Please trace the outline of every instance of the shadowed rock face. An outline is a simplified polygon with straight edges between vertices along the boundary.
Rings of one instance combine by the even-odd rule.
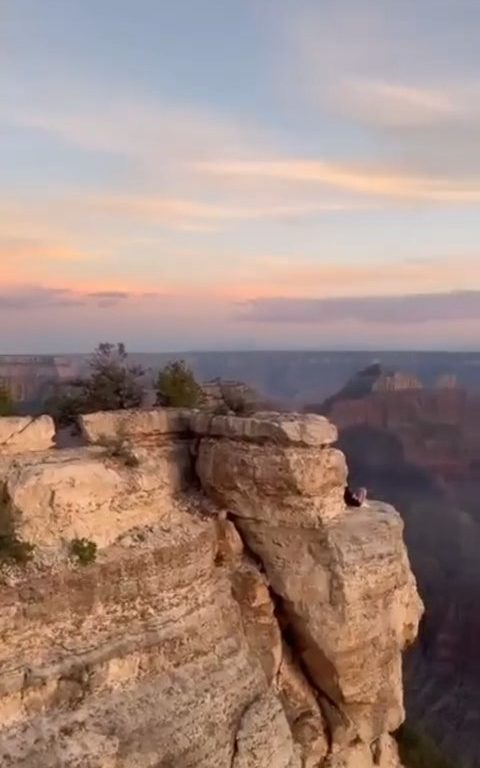
[[[0,460],[0,479],[3,485],[0,531],[35,545],[33,561],[19,566],[4,551],[0,566],[0,763],[8,768],[259,768],[400,768],[398,756],[391,734],[404,718],[400,652],[415,639],[422,608],[403,542],[401,521],[394,509],[378,502],[356,511],[344,509],[343,492],[347,471],[343,454],[331,445],[337,432],[324,418],[261,413],[249,418],[204,416],[194,411],[157,411],[89,415],[81,424],[89,445],[82,448],[26,452],[23,444]],[[76,538],[96,543],[97,556],[81,566],[70,548]]]
[[[342,431],[357,426],[365,426],[391,433],[400,440],[406,462],[437,474],[447,482],[476,477],[480,482],[480,397],[457,389],[437,390],[404,390],[396,392],[374,393],[359,399],[342,398],[334,399],[330,406],[320,411],[327,413]]]

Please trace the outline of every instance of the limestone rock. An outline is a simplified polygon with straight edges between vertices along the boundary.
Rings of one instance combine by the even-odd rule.
[[[0,763],[7,768],[81,767],[90,768],[173,765],[179,768],[226,768],[231,765],[238,726],[243,714],[269,687],[244,634],[240,608],[232,596],[227,571],[215,567],[215,527],[212,521],[196,520],[185,506],[164,517],[161,524],[138,530],[137,543],[115,544],[93,565],[68,572],[41,572],[14,587],[0,587],[0,630],[3,639],[0,656]],[[277,712],[272,724],[257,725],[254,748],[269,754],[287,754],[292,748],[288,727]]]
[[[265,578],[252,563],[245,560],[233,570],[231,575],[232,593],[240,607],[244,629],[252,651],[258,659],[268,681],[271,685],[278,674],[282,658],[282,637],[279,625],[275,616],[274,607]]]
[[[232,768],[302,768],[298,751],[295,747],[285,714],[279,701],[271,692],[258,698],[247,710],[242,719],[236,740],[236,753],[233,761]]]
[[[403,768],[400,760],[398,747],[394,738],[387,734],[383,734],[377,742],[372,746],[372,752],[374,760],[374,765],[380,768]]]
[[[335,516],[344,510],[344,490],[347,474],[345,459],[342,453],[334,448],[319,449],[312,447],[301,447],[270,444],[262,445],[225,439],[221,440],[206,438],[200,442],[197,461],[197,471],[203,486],[216,500],[239,516],[279,524],[311,527],[322,525],[324,520]]]
[[[212,437],[225,437],[234,440],[243,440],[262,443],[267,441],[282,445],[315,446],[328,445],[335,442],[338,436],[336,428],[325,417],[314,414],[305,414],[266,412],[260,412],[248,417],[242,417],[230,415],[212,415],[207,412],[198,412],[192,416],[191,425],[193,432],[199,435],[208,435]]]
[[[384,734],[379,740],[370,746],[366,744],[358,743],[345,749],[339,751],[335,751],[326,763],[325,768],[403,768],[399,758],[397,746],[395,741],[391,736]]]
[[[401,521],[393,509],[378,506],[337,516],[324,530],[273,526],[259,521],[238,517],[238,524],[249,546],[262,559],[271,588],[281,599],[296,640],[297,651],[319,690],[325,693],[354,724],[358,734],[368,743],[386,731],[395,730],[404,719],[401,667],[401,650],[415,637],[422,608],[403,546]]]
[[[327,755],[329,750],[329,739],[325,720],[316,693],[309,684],[296,662],[290,649],[284,644],[281,664],[277,676],[277,687],[295,742],[299,744],[303,768],[316,768],[324,759]]]
[[[47,450],[52,447],[54,439],[55,431],[54,422],[49,416],[31,417],[0,417],[0,455],[4,454],[8,455]]]
[[[421,608],[402,538],[402,525],[394,509],[375,503],[355,511],[346,510],[342,499],[347,469],[343,455],[300,420],[273,416],[215,423],[196,412],[158,410],[85,416],[82,424],[89,441],[99,445],[6,457],[1,462],[2,503],[0,529],[36,545],[34,560],[23,568],[0,559],[0,760],[2,768],[225,768],[400,768],[395,745],[388,734],[403,719],[401,649],[414,639]],[[97,543],[96,561],[82,566],[67,556],[71,538],[86,538]],[[121,435],[122,447],[108,442]]]
[[[357,741],[356,743],[338,752],[333,752],[326,761],[325,768],[377,768],[373,761],[371,749],[367,744]]]
[[[86,448],[52,452],[38,460],[34,457],[19,458],[11,468],[5,483],[5,501],[9,511],[8,519],[2,524],[13,527],[17,536],[39,547],[61,548],[74,538],[86,538],[94,541],[99,547],[108,546],[122,533],[137,525],[145,525],[159,520],[163,512],[168,511],[172,503],[172,496],[184,487],[190,464],[187,447],[174,445],[154,454],[156,462],[133,469],[127,467],[122,458],[109,458],[99,449]]]
[[[397,512],[385,505],[373,504],[355,511],[344,509],[343,496],[347,472],[343,454],[329,446],[315,447],[253,443],[248,439],[215,438],[210,435],[201,441],[198,452],[197,471],[204,488],[234,516],[248,546],[260,559],[265,569],[270,586],[280,601],[286,623],[295,639],[296,650],[316,687],[338,708],[346,724],[341,738],[351,739],[358,734],[364,745],[397,728],[404,718],[401,672],[401,651],[415,638],[422,609],[403,543],[403,527]]]
[[[217,518],[216,525],[218,540],[218,545],[217,558],[219,562],[231,562],[238,558],[243,554],[244,550],[243,542],[235,526],[231,521]]]
[[[175,408],[158,408],[150,410],[131,410],[99,412],[80,416],[79,421],[80,427],[85,438],[91,443],[102,443],[124,439],[137,442],[142,442],[146,440],[151,443],[157,438],[167,435],[188,433],[192,412],[187,409]]]

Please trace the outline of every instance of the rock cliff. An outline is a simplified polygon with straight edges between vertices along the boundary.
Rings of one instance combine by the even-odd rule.
[[[391,734],[404,719],[400,652],[415,638],[422,609],[404,546],[400,517],[391,507],[376,503],[357,511],[344,509],[343,492],[347,471],[343,454],[335,448],[336,430],[324,417],[261,413],[247,419],[178,410],[90,414],[82,419],[85,447],[52,450],[53,426],[46,418],[22,424],[0,419],[0,763],[10,768],[399,768],[398,754]],[[29,562],[18,562],[18,546],[28,547]]]

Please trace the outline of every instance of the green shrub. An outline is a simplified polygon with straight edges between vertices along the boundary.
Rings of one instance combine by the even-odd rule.
[[[402,726],[396,734],[396,738],[398,743],[401,761],[405,768],[459,768],[454,763],[444,756],[431,738],[419,729],[406,724]]]
[[[60,427],[75,424],[79,415],[85,413],[136,408],[140,407],[144,393],[143,380],[145,373],[139,365],[130,365],[124,343],[100,343],[89,360],[89,375],[72,381],[61,387],[48,403],[48,410]]]
[[[192,371],[184,361],[176,361],[169,364],[159,373],[156,384],[157,404],[166,407],[178,407],[193,408],[200,407],[204,400],[204,393],[201,387],[197,382]]]
[[[75,538],[70,542],[69,553],[71,558],[81,565],[87,565],[95,562],[97,553],[97,547],[96,543],[85,538]]]
[[[15,563],[23,566],[33,558],[34,546],[33,544],[20,540],[13,534],[8,533],[0,536],[0,563]]]

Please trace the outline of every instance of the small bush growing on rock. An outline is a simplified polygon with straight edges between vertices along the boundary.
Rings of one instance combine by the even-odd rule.
[[[0,563],[13,563],[23,565],[30,561],[33,557],[34,545],[28,542],[22,541],[13,534],[8,533],[0,536]]]
[[[122,430],[120,429],[115,437],[110,437],[104,436],[100,438],[98,444],[105,448],[106,455],[111,458],[120,460],[128,467],[133,468],[139,466],[139,461],[133,452]]]
[[[174,361],[169,364],[159,373],[156,384],[157,404],[166,407],[178,407],[193,408],[200,407],[204,400],[204,394],[202,389],[196,380],[193,373],[184,361]]]
[[[69,553],[71,558],[81,565],[87,565],[95,562],[97,553],[97,547],[96,543],[85,538],[75,538],[70,542]]]
[[[444,757],[439,749],[428,735],[410,725],[403,725],[396,734],[401,761],[405,768],[457,768],[448,758]]]

